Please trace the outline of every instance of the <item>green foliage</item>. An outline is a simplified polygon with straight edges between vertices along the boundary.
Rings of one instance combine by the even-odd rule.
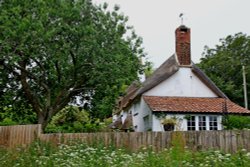
[[[3,126],[7,125],[26,124],[33,124],[37,122],[36,119],[36,115],[32,110],[30,106],[25,103],[25,101],[19,100],[13,100],[10,95],[9,97],[6,93],[5,96],[0,97],[0,125]]]
[[[147,62],[147,69],[146,67],[144,72],[146,77],[146,78],[150,77],[153,73],[154,72],[153,65],[151,62]]]
[[[14,125],[18,124],[15,122],[10,118],[7,117],[5,118],[0,122],[0,126],[6,126],[10,125]]]
[[[48,133],[64,132],[65,133],[84,132],[90,132],[105,131],[107,127],[111,122],[111,119],[110,121],[106,120],[106,122],[102,122],[101,123],[99,119],[91,119],[89,113],[83,109],[78,108],[80,107],[72,106],[67,106],[62,110],[55,115],[50,122],[45,130]]]
[[[246,129],[250,129],[250,116],[242,116],[231,115],[224,117],[222,123],[224,128],[228,130],[237,129],[241,129],[239,130]]]
[[[220,44],[215,46],[215,48],[210,48],[206,46],[204,53],[204,57],[198,65],[209,77],[228,97],[233,101],[237,103],[242,106],[244,106],[243,88],[242,83],[243,85],[242,72],[242,65],[246,65],[246,73],[247,83],[249,83],[250,77],[250,37],[241,33],[239,33],[232,36],[230,35],[225,38],[220,40]],[[250,84],[247,84],[247,89],[250,90]],[[250,91],[248,91],[248,96],[250,96]]]
[[[67,145],[59,145],[57,148],[45,143],[35,142],[30,148],[26,149],[6,150],[0,149],[0,166],[10,167],[15,166],[26,167],[28,166],[33,167],[45,167],[49,166],[62,167],[70,166],[93,167],[99,166],[108,167],[128,167],[126,166],[135,167],[190,167],[198,166],[215,167],[234,167],[236,166],[245,167],[249,166],[250,160],[250,153],[247,153],[246,150],[241,150],[236,154],[225,154],[218,151],[202,151],[196,152],[185,149],[182,151],[177,152],[172,148],[157,152],[155,152],[151,149],[144,149],[140,151],[131,153],[124,149],[115,149],[112,147],[104,147],[100,143],[94,146],[88,146],[85,144],[77,142]]]
[[[71,102],[74,103],[79,100],[81,105],[90,110],[91,115],[103,119],[110,116],[116,99],[121,92],[123,85],[129,85],[133,80],[137,79],[137,74],[142,72],[143,66],[139,60],[145,56],[142,46],[142,39],[136,35],[133,29],[127,25],[128,18],[118,11],[120,7],[116,6],[113,11],[107,10],[107,3],[99,6],[92,4],[91,0],[80,0],[76,1],[66,0],[36,0],[32,1],[26,0],[16,0],[10,1],[6,0],[2,0],[0,7],[0,73],[1,77],[0,88],[1,94],[5,94],[11,90],[11,98],[14,99],[18,96],[22,101],[26,101],[37,115],[38,121],[45,128],[48,123],[53,116]]]

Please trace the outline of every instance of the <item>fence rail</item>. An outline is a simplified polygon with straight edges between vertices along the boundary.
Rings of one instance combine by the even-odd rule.
[[[177,132],[128,132],[130,133],[122,132],[110,132],[88,133],[65,133],[43,134],[40,125],[19,125],[17,126],[12,126],[0,127],[0,146],[10,148],[18,146],[26,146],[33,142],[36,139],[40,139],[41,141],[48,142],[55,144],[67,143],[73,140],[77,140],[91,145],[92,144],[101,143],[107,146],[112,145],[118,148],[124,147],[129,149],[135,151],[144,147],[151,147],[157,151],[176,145],[181,146],[185,146],[191,149],[196,150],[205,150],[212,149],[221,150],[225,152],[235,152],[243,148],[250,151],[250,131],[246,130],[238,131],[240,130],[226,131],[199,131]]]

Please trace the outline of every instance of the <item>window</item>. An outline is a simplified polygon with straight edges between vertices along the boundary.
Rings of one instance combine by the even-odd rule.
[[[134,127],[134,130],[137,130],[138,126],[136,124]]]
[[[136,113],[132,116],[137,116],[139,114],[137,113]]]
[[[199,123],[198,121],[199,130],[206,130],[206,116],[199,116],[198,119]]]
[[[187,130],[189,131],[200,130],[198,131],[211,130],[218,130],[218,117],[216,116],[209,116],[199,115],[197,116],[189,116],[185,119],[187,119]]]
[[[218,130],[218,124],[217,117],[215,116],[209,116],[209,130]]]
[[[192,131],[196,130],[196,125],[195,127],[196,121],[195,120],[195,116],[191,116],[187,118],[187,129],[188,131]]]

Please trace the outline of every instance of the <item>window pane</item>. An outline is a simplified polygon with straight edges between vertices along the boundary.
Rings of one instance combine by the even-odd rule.
[[[206,127],[204,125],[203,127],[199,127],[199,130],[206,130]]]
[[[187,130],[191,131],[196,130],[196,127],[195,116],[190,116],[187,120]]]
[[[218,130],[218,124],[217,117],[215,116],[210,116],[209,119],[209,129],[212,130]]]
[[[206,116],[201,116],[197,117],[199,118],[199,124],[198,122],[199,128],[199,130],[206,130]]]

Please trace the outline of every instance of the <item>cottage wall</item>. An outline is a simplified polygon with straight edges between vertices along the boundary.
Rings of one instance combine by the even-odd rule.
[[[134,130],[140,132],[150,130],[152,129],[152,113],[147,105],[143,99],[144,98],[141,98],[131,106],[127,111],[127,112],[131,112],[133,117],[133,124]]]
[[[144,93],[144,95],[151,96],[169,96],[190,97],[217,97],[217,95],[206,86],[192,71],[191,68],[187,67],[181,67],[178,72],[177,72],[172,76],[158,85],[148,91]]]

